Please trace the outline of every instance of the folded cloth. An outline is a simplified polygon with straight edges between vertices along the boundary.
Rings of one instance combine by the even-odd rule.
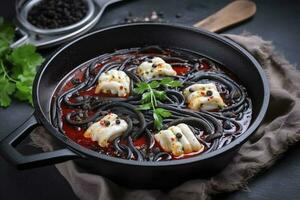
[[[82,200],[106,200],[123,199],[127,200],[140,199],[150,200],[161,199],[188,200],[210,199],[213,195],[238,190],[246,186],[250,178],[254,177],[260,171],[273,165],[276,160],[281,154],[287,150],[289,146],[295,144],[300,138],[300,72],[284,58],[275,52],[271,42],[265,41],[257,36],[246,34],[241,35],[224,35],[243,46],[257,58],[266,72],[269,81],[271,92],[271,96],[270,103],[265,120],[259,128],[254,134],[240,149],[228,166],[219,174],[209,179],[205,179],[191,180],[168,192],[163,192],[159,190],[131,190],[123,188],[98,175],[86,173],[83,169],[79,169],[72,161],[69,161],[56,165],[59,172],[64,176],[71,186],[75,194]],[[35,145],[41,147],[45,150],[52,150],[56,142],[46,132],[44,128],[40,127],[30,136]]]

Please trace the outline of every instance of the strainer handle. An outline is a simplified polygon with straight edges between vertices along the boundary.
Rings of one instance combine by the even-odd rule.
[[[29,39],[29,35],[23,31],[22,31],[18,28],[16,28],[16,32],[17,31],[23,36],[17,40],[10,45],[11,48],[16,48],[22,46],[24,44],[30,43]]]

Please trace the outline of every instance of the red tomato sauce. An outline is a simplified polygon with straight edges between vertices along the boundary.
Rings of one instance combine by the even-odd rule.
[[[183,75],[187,74],[190,70],[190,68],[185,66],[172,66],[172,68],[176,71],[177,75]]]

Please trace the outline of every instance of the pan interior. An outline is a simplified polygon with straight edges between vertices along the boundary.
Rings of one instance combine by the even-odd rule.
[[[253,126],[253,122],[260,122],[262,117],[261,111],[263,107],[266,107],[267,95],[267,87],[265,81],[258,63],[243,50],[226,40],[212,34],[206,32],[179,26],[155,24],[135,24],[133,25],[123,25],[98,31],[83,37],[75,41],[64,47],[55,53],[52,58],[47,61],[40,73],[39,78],[36,82],[36,91],[37,103],[36,107],[40,110],[46,120],[50,123],[50,116],[51,100],[57,86],[66,75],[76,67],[83,63],[104,53],[111,52],[117,49],[123,49],[135,47],[140,47],[150,45],[156,45],[181,49],[192,51],[213,59],[222,64],[237,76],[237,77],[246,88],[249,94],[252,98],[253,108],[252,124],[249,129]],[[233,142],[232,146],[238,144],[251,134],[247,132],[237,140]]]

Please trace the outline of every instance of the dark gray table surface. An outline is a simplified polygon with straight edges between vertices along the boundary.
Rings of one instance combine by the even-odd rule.
[[[300,44],[299,40],[300,34],[300,1],[269,0],[261,1],[257,1],[257,13],[254,18],[238,26],[223,32],[239,34],[245,31],[262,36],[265,40],[271,40],[279,52],[283,53],[290,62],[297,64],[299,70],[300,58]],[[68,184],[58,172],[55,167],[51,166],[25,171],[19,171],[5,161],[0,157],[0,200],[29,199],[33,200],[36,199],[50,200],[57,199],[77,199]],[[248,190],[235,192],[229,194],[217,196],[216,199],[253,199],[257,200],[274,199],[283,199],[296,200],[300,199],[300,144],[290,148],[274,166],[270,169],[265,171],[250,181]],[[217,0],[210,1],[190,0],[150,0],[132,0],[108,8],[96,28],[119,23],[131,12],[135,15],[141,16],[154,10],[164,12],[165,16],[170,22],[191,25],[209,15],[230,2]],[[0,109],[0,140],[2,139],[27,119],[33,111],[31,107],[23,103],[14,101],[11,107],[4,109]],[[0,15],[12,20],[14,14],[14,0],[0,0]],[[178,13],[182,14],[180,18],[174,17]]]

